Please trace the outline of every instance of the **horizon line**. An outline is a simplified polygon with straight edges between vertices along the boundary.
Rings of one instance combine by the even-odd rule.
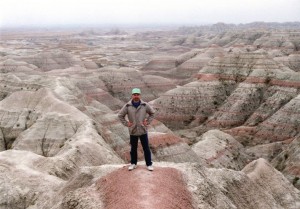
[[[98,28],[114,28],[118,27],[122,28],[135,27],[141,27],[139,28],[146,27],[182,27],[186,26],[189,27],[210,26],[219,24],[232,25],[238,26],[251,24],[255,23],[268,24],[300,24],[300,21],[285,21],[281,22],[275,21],[255,21],[244,23],[236,23],[217,21],[219,22],[213,22],[191,23],[101,23],[97,24],[93,23],[89,24],[72,23],[66,24],[44,24],[46,25],[35,24],[29,25],[31,24],[25,25],[0,25],[0,29],[19,29],[34,28],[38,29],[45,28],[72,28],[76,27],[83,28],[93,27]]]

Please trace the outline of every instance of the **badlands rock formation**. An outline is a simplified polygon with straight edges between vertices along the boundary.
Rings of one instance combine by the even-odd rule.
[[[219,23],[210,26],[190,27],[149,31],[143,30],[96,29],[83,31],[78,29],[40,31],[6,30],[1,33],[0,50],[0,209],[23,208],[34,209],[127,208],[129,204],[134,208],[235,208],[252,209],[261,208],[300,209],[300,172],[299,156],[300,122],[299,101],[300,77],[299,73],[300,25],[296,23],[277,24],[258,23],[235,25]],[[154,172],[149,172],[143,162],[143,152],[140,144],[138,168],[130,172],[126,169],[130,159],[129,135],[127,128],[122,125],[117,117],[118,110],[130,99],[130,90],[134,87],[142,88],[142,97],[156,109],[156,117],[149,129],[150,146],[154,163]]]
[[[288,180],[293,183],[293,185],[299,189],[300,189],[299,174],[299,167],[300,169],[299,160],[299,147],[300,137],[296,137],[289,145],[288,143],[288,147],[272,160],[272,165],[286,176]]]
[[[62,208],[116,208],[127,208],[129,204],[134,208],[157,208],[161,209],[166,208],[298,208],[300,203],[299,200],[299,191],[288,182],[281,173],[277,171],[268,163],[264,159],[259,159],[246,166],[243,170],[239,172],[223,169],[207,168],[198,164],[182,163],[178,164],[170,163],[158,163],[155,172],[147,172],[144,167],[139,167],[128,175],[128,171],[126,167],[106,165],[92,168],[87,166],[78,173],[67,187],[61,189],[61,194],[63,190],[66,194],[62,201]],[[77,182],[82,182],[81,188],[76,188]],[[133,195],[141,198],[128,198]]]

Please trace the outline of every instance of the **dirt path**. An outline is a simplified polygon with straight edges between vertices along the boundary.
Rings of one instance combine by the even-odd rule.
[[[188,191],[184,182],[181,174],[177,169],[171,168],[153,167],[156,169],[152,172],[147,170],[145,166],[138,166],[134,171],[128,171],[128,167],[126,166],[111,173],[98,180],[97,185],[99,189],[105,204],[105,209],[172,209],[193,209],[191,195]]]

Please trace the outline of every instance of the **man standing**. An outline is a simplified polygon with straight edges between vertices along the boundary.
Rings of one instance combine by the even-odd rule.
[[[151,154],[148,141],[147,126],[150,124],[154,117],[154,109],[147,103],[141,100],[141,90],[138,88],[133,88],[132,91],[131,100],[123,106],[118,115],[119,118],[123,125],[127,126],[129,130],[130,138],[131,152],[130,150],[131,160],[131,164],[128,169],[130,171],[137,167],[137,155],[138,139],[140,139],[143,148],[146,164],[149,171],[153,171],[153,168],[151,158]],[[125,118],[126,114],[128,117],[128,122]]]

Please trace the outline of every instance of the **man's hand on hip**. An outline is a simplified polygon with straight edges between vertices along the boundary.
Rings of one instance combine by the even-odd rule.
[[[129,126],[127,127],[131,127],[133,124],[133,123],[129,121],[127,125]]]
[[[143,123],[144,126],[148,126],[148,121],[146,120],[144,120]]]

